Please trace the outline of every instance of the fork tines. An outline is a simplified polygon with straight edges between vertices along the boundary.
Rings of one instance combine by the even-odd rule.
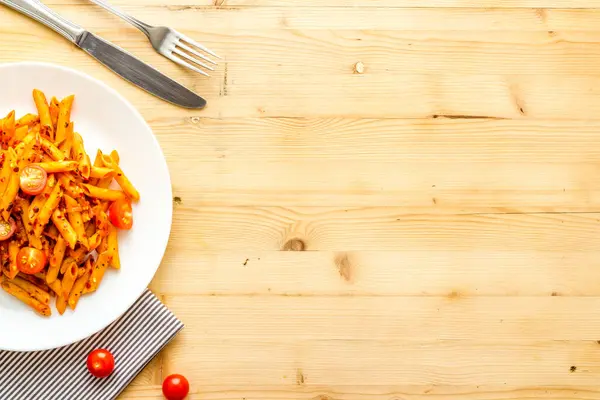
[[[211,76],[206,72],[196,66],[212,71],[214,71],[214,68],[208,64],[217,65],[217,62],[201,53],[200,50],[220,60],[220,57],[210,50],[184,35],[178,33],[177,39],[172,50],[171,59],[175,62],[206,76]]]

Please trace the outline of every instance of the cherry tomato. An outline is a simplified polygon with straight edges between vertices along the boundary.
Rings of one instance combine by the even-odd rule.
[[[104,349],[96,349],[91,352],[88,356],[87,361],[87,368],[91,374],[98,378],[104,378],[108,376],[113,372],[115,365],[114,357],[108,350]]]
[[[112,203],[109,209],[109,217],[110,221],[114,226],[118,228],[127,230],[132,228],[133,222],[132,206],[130,200],[126,199],[117,200]]]
[[[29,165],[24,167],[20,175],[20,187],[22,191],[29,195],[37,195],[41,193],[46,186],[47,180],[47,175],[46,171],[42,168],[38,166],[34,165]]]
[[[39,272],[43,270],[46,265],[47,259],[45,253],[37,249],[30,247],[23,247],[17,254],[17,266],[20,271],[26,274],[34,274]]]
[[[167,400],[182,400],[186,397],[189,392],[189,383],[187,379],[182,375],[178,374],[173,374],[166,377],[163,383],[162,388],[163,393]]]
[[[11,218],[10,217],[8,221],[0,220],[0,241],[3,241],[9,239],[14,234],[16,229],[16,225],[15,221]]]

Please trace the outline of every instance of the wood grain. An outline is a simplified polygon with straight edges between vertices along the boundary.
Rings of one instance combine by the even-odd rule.
[[[437,385],[460,386],[475,382],[484,385],[501,385],[526,387],[550,385],[563,386],[577,385],[590,386],[596,383],[600,374],[600,366],[596,352],[599,345],[595,342],[573,342],[546,341],[517,344],[504,342],[448,341],[443,340],[410,342],[397,339],[380,340],[302,340],[293,338],[276,340],[267,339],[257,340],[238,338],[206,339],[200,334],[193,338],[182,334],[179,341],[174,343],[169,352],[169,359],[165,361],[165,371],[172,372],[175,366],[216,385],[263,385],[275,382],[290,385],[302,384],[323,386],[340,385],[359,380],[363,385]],[[365,374],[365,370],[377,370],[378,374]],[[576,366],[580,373],[571,373],[571,366]],[[381,361],[385,359],[385,368],[381,367]]]
[[[591,8],[600,8],[600,2],[596,0],[504,0],[500,2],[493,0],[423,0],[416,2],[412,0],[306,0],[300,3],[294,0],[175,0],[167,4],[174,7],[181,6],[190,6],[201,9],[221,9],[245,7],[279,7],[301,9],[309,7],[326,7],[345,8],[349,7],[372,8],[543,8],[547,9],[560,8],[586,9]],[[128,6],[139,5],[165,5],[165,1],[155,0],[114,0],[110,4],[120,4]],[[82,4],[82,0],[50,0],[47,4]]]
[[[127,84],[50,30],[9,10],[0,14],[1,61],[43,60],[74,67],[109,84],[131,101],[151,125],[169,163],[174,193],[173,232],[165,257],[151,287],[187,327],[136,379],[120,398],[141,400],[162,399],[160,384],[167,373],[180,372],[192,381],[191,400],[525,400],[535,398],[559,400],[600,400],[599,328],[600,270],[600,96],[600,0],[302,0],[115,0],[124,10],[149,23],[169,25],[207,45],[224,57],[210,80],[181,69],[153,51],[142,34],[118,19],[84,0],[49,0],[52,9],[132,52],[207,98],[209,107],[201,111],[182,110],[164,103]]]
[[[247,385],[239,386],[205,386],[194,388],[192,392],[192,398],[198,398],[210,400],[239,400],[239,398],[273,400],[303,400],[307,399],[324,400],[387,400],[391,399],[414,400],[428,400],[436,396],[451,400],[525,400],[533,398],[541,398],[555,400],[571,400],[575,398],[584,398],[588,400],[595,400],[600,399],[600,394],[593,387],[573,386],[560,388],[552,387],[520,388],[512,388],[505,385],[491,386],[450,386],[434,385],[418,386],[414,385],[404,386],[347,385],[339,386],[296,386],[286,385],[254,386],[249,389]],[[162,400],[159,387],[136,387],[129,388],[123,398],[128,399],[147,400],[151,399]]]
[[[488,297],[583,297],[600,295],[600,254],[598,250],[570,252],[504,251],[464,251],[454,250],[422,251],[418,249],[402,251],[361,251],[341,252],[319,251],[290,252],[270,251],[243,251],[209,252],[198,250],[192,243],[178,251],[170,247],[165,257],[166,268],[162,268],[151,285],[151,289],[170,298],[191,295],[209,297],[243,297],[264,301],[279,301],[275,297],[286,297],[290,301],[302,301],[296,297],[388,297],[397,296],[465,298]],[[212,299],[196,299],[201,303]]]
[[[417,250],[428,252],[436,250],[531,251],[554,252],[591,251],[599,248],[600,240],[598,233],[600,213],[522,213],[407,214],[402,207],[383,207],[347,209],[314,208],[310,207],[293,209],[270,207],[200,207],[196,209],[192,206],[178,210],[179,217],[174,222],[174,234],[170,244],[171,249],[178,250],[194,246],[199,249],[215,251],[252,250],[281,250],[286,242],[297,238],[303,241],[303,247],[307,250],[341,251],[364,250]]]
[[[283,343],[294,344],[305,341],[353,341],[398,343],[411,348],[425,342],[456,341],[467,346],[473,343],[485,344],[492,348],[503,345],[531,345],[546,341],[585,341],[590,347],[589,356],[597,360],[599,334],[598,309],[600,302],[599,298],[550,296],[544,297],[521,297],[513,296],[471,297],[457,288],[443,296],[323,296],[306,296],[302,294],[274,297],[267,295],[206,296],[184,295],[165,296],[166,304],[195,332],[202,332],[202,348],[212,345],[220,340]],[[327,358],[327,352],[321,355],[316,354],[308,364],[319,364],[321,357]],[[189,343],[185,339],[170,350],[184,349]],[[345,368],[353,368],[361,365],[358,361]],[[360,357],[368,357],[368,353]]]
[[[288,16],[280,7],[254,8],[231,11],[217,9],[204,12],[192,9],[172,10],[163,7],[137,8],[140,16],[159,14],[162,22],[176,26],[196,38],[202,37],[207,45],[239,62],[226,63],[216,73],[216,79],[206,80],[191,73],[187,74],[151,51],[143,36],[97,8],[88,6],[57,6],[57,11],[102,34],[110,31],[107,37],[129,49],[132,41],[145,51],[139,56],[180,77],[183,82],[212,100],[201,116],[216,117],[327,117],[334,116],[384,118],[428,118],[445,115],[455,118],[489,118],[596,119],[600,106],[596,94],[600,83],[593,74],[594,59],[587,59],[589,52],[577,44],[566,45],[572,32],[583,38],[597,55],[599,16],[594,11],[561,9],[548,10],[545,23],[534,10],[522,9],[498,10],[468,9],[411,9],[375,10],[371,16],[357,9],[310,8],[305,12],[293,8]],[[57,41],[64,55],[61,63],[82,65],[84,70],[113,85],[121,85],[126,96],[133,100],[146,116],[154,115],[161,101],[141,94],[137,88],[122,85],[121,79],[98,65],[86,55],[37,24],[10,12],[0,17],[0,23],[11,31],[32,31],[32,37],[20,35],[17,42],[28,59],[45,59],[56,51],[38,42],[34,33]],[[543,36],[554,55],[537,57],[536,53],[509,43],[495,55],[485,40],[471,45],[466,37],[484,38],[489,32],[498,39],[504,29],[522,35],[520,42],[542,41]],[[424,37],[433,29],[439,36],[439,44],[430,43],[439,53],[427,59],[418,47],[412,49],[412,39],[405,39],[399,48],[386,35],[390,30]],[[331,53],[326,40],[333,40],[345,60],[330,58],[330,67],[313,74],[322,58]],[[446,31],[452,32],[461,31],[467,54],[455,53],[455,45],[442,40]],[[239,34],[262,48],[236,45]],[[353,38],[363,43],[352,53],[345,52]],[[355,74],[352,67],[358,62],[364,62],[365,74]],[[345,26],[335,26],[331,21],[339,15]],[[190,112],[172,108],[173,115],[190,115]],[[270,49],[265,58],[256,56],[265,46]],[[448,57],[455,58],[454,67],[445,68]],[[290,101],[280,102],[278,93],[285,93]],[[125,31],[131,39],[125,42],[119,39]],[[311,58],[304,55],[311,49],[318,49]],[[333,38],[332,31],[342,34],[342,39]],[[356,37],[354,32],[365,31],[369,32]],[[298,51],[285,51],[294,45]],[[471,67],[464,60],[474,59]],[[473,101],[478,98],[486,98],[485,102]],[[264,91],[265,86],[271,87],[274,91]],[[246,73],[259,70],[266,73]],[[288,22],[282,26],[283,16]],[[277,44],[267,46],[269,40]],[[265,34],[273,39],[263,39]]]

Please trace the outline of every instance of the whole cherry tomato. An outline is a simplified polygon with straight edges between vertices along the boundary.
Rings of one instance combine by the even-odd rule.
[[[43,270],[46,265],[47,259],[45,253],[35,248],[29,247],[22,247],[17,254],[16,263],[17,261],[17,267],[22,273],[27,274],[34,274],[39,272]]]
[[[96,349],[89,354],[87,360],[87,367],[91,374],[98,378],[104,378],[108,376],[113,372],[115,365],[114,357],[108,350],[104,349]]]
[[[128,230],[132,228],[133,222],[132,206],[129,199],[120,199],[122,200],[117,200],[112,203],[109,209],[109,218],[112,225],[120,229]]]
[[[187,379],[182,375],[178,374],[173,374],[166,377],[164,381],[162,386],[162,390],[164,395],[167,400],[182,400],[186,397],[189,392],[189,383]]]

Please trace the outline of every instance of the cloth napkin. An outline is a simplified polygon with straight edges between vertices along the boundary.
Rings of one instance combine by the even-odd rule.
[[[183,323],[176,318],[153,293],[147,289],[131,308],[121,317],[105,329],[85,340],[63,347],[46,351],[32,352],[20,352],[0,351],[0,400],[111,400],[116,398],[133,379],[183,327]],[[88,353],[97,348],[105,348],[111,351],[115,358],[115,370],[109,378],[100,379],[93,377],[87,370],[86,362]]]

